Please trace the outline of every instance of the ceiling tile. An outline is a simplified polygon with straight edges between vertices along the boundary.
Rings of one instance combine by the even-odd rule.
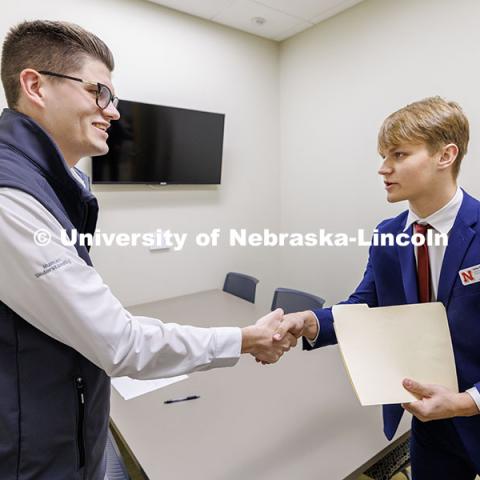
[[[349,3],[354,4],[362,0],[297,0],[293,1],[289,0],[255,0],[256,2],[304,20],[311,21],[311,19],[321,17],[325,12],[334,11],[337,13],[342,10],[347,8],[351,5],[343,6]]]
[[[299,19],[265,6],[252,0],[235,0],[231,6],[212,19],[214,21],[251,33],[268,38],[272,39],[278,35],[299,23]],[[262,25],[257,25],[251,18],[260,17],[267,21]]]
[[[192,15],[210,19],[224,10],[229,8],[229,6],[236,0],[158,0],[149,0],[155,3],[180,11],[188,13]]]
[[[337,1],[335,5],[333,5],[330,9],[326,10],[319,15],[310,19],[311,23],[318,23],[343,11],[357,4],[362,2],[364,0],[346,0],[342,1]]]
[[[196,16],[204,18],[247,32],[275,40],[281,41],[294,35],[346,9],[364,0],[229,0],[146,0],[157,4]],[[264,17],[267,21],[262,25],[257,25],[252,21],[252,17]]]

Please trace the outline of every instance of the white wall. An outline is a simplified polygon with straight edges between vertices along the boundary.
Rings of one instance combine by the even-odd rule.
[[[258,298],[266,305],[270,302],[277,271],[274,251],[231,247],[201,249],[195,246],[192,236],[219,226],[225,234],[229,228],[243,227],[253,231],[267,227],[279,229],[279,159],[278,44],[192,17],[140,0],[47,0],[43,2],[20,1],[3,5],[0,21],[0,37],[4,37],[9,27],[22,20],[41,18],[68,20],[79,24],[99,35],[110,47],[116,57],[116,67],[113,78],[117,94],[124,99],[226,113],[222,185],[217,187],[110,187],[94,188],[102,208],[98,226],[102,232],[152,232],[159,228],[188,233],[191,241],[182,252],[150,252],[145,248],[95,247],[92,252],[95,266],[120,299],[127,305],[221,286],[226,271],[237,270],[252,274],[261,279],[258,289]],[[5,106],[5,99],[1,97],[0,106]]]
[[[406,205],[387,205],[380,177],[376,173],[380,160],[376,152],[376,134],[384,117],[409,102],[437,94],[461,103],[471,122],[472,141],[459,179],[471,194],[480,195],[478,86],[480,82],[480,32],[476,24],[480,14],[480,3],[472,0],[368,0],[279,45],[138,0],[46,0],[42,3],[22,0],[3,6],[0,22],[0,36],[4,36],[10,25],[28,17],[72,20],[99,34],[111,47],[118,63],[113,78],[119,96],[129,99],[226,113],[223,178],[221,187],[111,187],[95,188],[102,208],[99,226],[102,231],[149,231],[166,227],[192,234],[219,226],[225,233],[229,228],[244,227],[256,232],[267,228],[289,232],[327,231],[353,233],[361,227],[370,232],[381,219],[399,213]],[[131,304],[220,286],[227,270],[239,270],[259,276],[259,301],[267,306],[274,286],[283,285],[319,293],[331,304],[345,298],[360,280],[367,256],[367,248],[314,248],[248,249],[227,247],[203,250],[190,244],[182,253],[160,252],[153,254],[146,249],[96,248],[93,257],[99,271],[124,303]],[[309,353],[322,368],[321,386],[335,385],[335,394],[340,401],[358,405],[346,380],[342,388],[333,382],[345,376],[335,348]],[[372,432],[380,432],[380,412],[377,425],[372,425]],[[325,421],[326,412],[319,412],[318,425]]]
[[[480,3],[468,0],[453,1],[445,0],[368,0],[283,43],[281,47],[281,201],[282,229],[286,231],[315,231],[322,227],[331,232],[355,233],[358,228],[372,230],[381,219],[393,216],[406,208],[405,204],[387,204],[381,178],[376,174],[381,161],[376,151],[376,137],[381,122],[387,115],[408,103],[428,96],[439,95],[460,102],[471,122],[471,140],[469,152],[464,161],[459,181],[469,193],[480,196],[479,178],[480,112],[478,105],[480,77],[479,30]],[[343,248],[324,248],[283,249],[281,254],[282,280],[284,284],[319,293],[331,304],[343,299],[355,288],[362,276],[367,256],[367,247],[352,246]]]
[[[103,232],[149,232],[162,227],[189,233],[189,242],[183,252],[150,252],[144,248],[97,247],[92,251],[95,264],[113,290],[126,305],[220,286],[227,270],[239,270],[259,276],[259,301],[268,306],[274,286],[282,285],[306,289],[324,296],[330,304],[344,298],[356,285],[362,273],[367,255],[366,247],[240,248],[223,247],[200,249],[194,245],[193,235],[220,226],[224,239],[229,228],[244,227],[254,232],[268,228],[289,232],[328,231],[354,233],[359,227],[371,231],[380,219],[399,213],[405,205],[388,205],[376,170],[380,162],[376,150],[376,131],[386,115],[409,102],[435,93],[460,102],[471,121],[472,141],[459,181],[471,193],[479,195],[477,183],[478,128],[480,120],[476,107],[480,59],[477,47],[480,37],[475,21],[480,10],[479,2],[439,0],[368,0],[284,42],[280,45],[140,0],[65,1],[48,0],[42,4],[23,0],[3,6],[0,28],[2,38],[11,25],[24,19],[45,18],[70,20],[95,32],[111,46],[117,60],[113,79],[119,96],[129,99],[226,113],[223,179],[220,187],[95,187],[102,208],[99,227]],[[2,93],[0,106],[6,105]]]
[[[268,306],[274,286],[282,285],[304,289],[323,295],[330,305],[342,299],[359,283],[368,253],[365,247],[229,248],[225,239],[228,229],[244,227],[253,232],[267,228],[289,232],[329,231],[353,234],[361,227],[369,233],[382,218],[395,215],[406,205],[387,205],[380,177],[376,173],[380,160],[376,152],[376,134],[384,116],[414,100],[437,94],[459,101],[471,121],[472,140],[459,180],[470,193],[479,196],[478,173],[480,115],[477,104],[480,75],[479,31],[476,23],[480,10],[480,3],[469,0],[402,0],[368,0],[280,44],[185,15],[142,0],[48,0],[42,3],[22,0],[4,5],[0,22],[0,36],[4,36],[10,26],[22,20],[40,18],[63,19],[76,22],[97,33],[111,46],[117,60],[113,79],[119,96],[127,99],[226,113],[223,175],[220,187],[95,187],[102,209],[98,227],[104,232],[150,232],[161,227],[190,234],[184,252],[150,252],[145,248],[95,247],[92,254],[97,267],[117,295],[126,305],[220,286],[227,270],[239,270],[259,276],[259,301]],[[220,226],[224,240],[219,248],[201,248],[194,246],[193,235]],[[1,91],[0,106],[6,105]]]

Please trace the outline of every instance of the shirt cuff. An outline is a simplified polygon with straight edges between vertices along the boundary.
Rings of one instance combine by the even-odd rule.
[[[311,347],[314,347],[316,342],[317,342],[320,332],[320,323],[316,314],[314,313],[316,312],[311,311],[315,318],[317,322],[317,333],[316,337],[312,340],[306,337],[305,338],[305,339]]]
[[[480,393],[476,387],[473,387],[465,391],[472,397],[472,398],[476,404],[479,411],[480,413]]]
[[[242,333],[240,328],[236,327],[215,327],[217,328],[212,328],[215,341],[214,340],[215,350],[213,355],[214,357],[209,368],[230,367],[236,365],[239,359],[241,353]]]

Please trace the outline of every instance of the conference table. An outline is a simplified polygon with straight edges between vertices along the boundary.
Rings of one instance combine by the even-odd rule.
[[[127,401],[112,387],[111,417],[116,428],[150,480],[168,479],[173,480],[290,480],[295,477],[304,480],[329,480],[354,479],[391,445],[382,434],[381,407],[361,407],[350,384],[337,347],[326,347],[309,352],[302,351],[300,343],[276,364],[261,366],[250,355],[243,355],[236,366],[191,374],[188,379]],[[127,308],[132,314],[158,318],[163,321],[200,326],[247,326],[268,312],[261,307],[219,290],[210,290]],[[407,434],[409,427],[408,417],[403,419],[396,437],[397,441]],[[169,404],[164,401],[194,395],[201,397],[194,400]]]

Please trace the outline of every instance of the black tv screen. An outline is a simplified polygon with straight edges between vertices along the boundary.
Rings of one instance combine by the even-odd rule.
[[[109,151],[106,155],[94,157],[92,163],[92,182],[96,184],[105,183],[181,184],[220,184],[222,159],[224,124],[225,114],[213,113],[121,100],[118,107],[121,117],[119,121],[112,121],[108,139]]]

